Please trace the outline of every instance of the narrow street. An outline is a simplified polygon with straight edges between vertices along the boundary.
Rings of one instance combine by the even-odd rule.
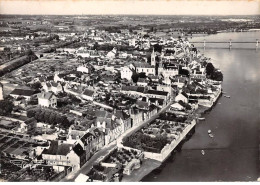
[[[91,169],[94,163],[98,161],[98,159],[100,159],[105,156],[117,146],[117,143],[121,143],[123,139],[129,135],[130,135],[149,123],[158,117],[160,113],[164,112],[165,111],[169,108],[172,103],[172,101],[170,101],[167,106],[166,106],[163,108],[156,114],[147,120],[140,124],[131,128],[122,134],[119,138],[103,148],[92,156],[79,170],[72,172],[66,176],[66,177],[59,181],[62,182],[74,182],[74,181],[80,173],[85,174],[87,174]]]

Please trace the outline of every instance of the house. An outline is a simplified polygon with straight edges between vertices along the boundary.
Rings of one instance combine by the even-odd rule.
[[[115,48],[113,48],[113,50],[109,52],[108,53],[106,57],[111,59],[115,58],[116,52],[117,54],[117,49]]]
[[[106,145],[118,138],[124,131],[124,123],[120,121],[116,118],[116,116],[109,112],[102,110],[98,110],[100,111],[96,111],[96,127],[97,127],[105,133],[105,143]]]
[[[139,78],[137,82],[137,85],[140,86],[147,86],[149,82],[150,81],[144,78]]]
[[[78,130],[72,130],[72,125],[69,129],[69,131],[67,135],[66,142],[67,143],[71,144],[75,144],[80,138],[86,134],[86,131]]]
[[[63,171],[64,167],[68,166],[72,167],[72,171],[77,170],[84,165],[86,161],[86,157],[85,152],[79,143],[74,146],[70,144],[68,144],[61,143],[58,141],[51,141],[50,146],[48,149],[45,148],[42,153],[42,159],[46,161],[47,165],[49,165],[54,166],[57,171]]]
[[[55,83],[56,82],[61,81],[59,82],[64,82],[65,81],[64,78],[66,75],[67,74],[63,74],[55,73],[54,78]]]
[[[137,73],[144,73],[148,76],[149,75],[155,75],[155,67],[150,65],[150,64],[143,62],[134,62],[133,64],[134,68]]]
[[[127,52],[120,52],[118,56],[118,58],[122,59],[126,59],[128,55],[127,56]]]
[[[159,77],[156,75],[148,75],[148,77],[151,81],[157,83],[155,82],[159,82]]]
[[[182,104],[175,102],[177,103],[172,104],[170,109],[179,111],[184,110],[185,110],[185,107],[181,105]]]
[[[124,66],[120,72],[121,74],[121,79],[128,79],[126,80],[131,81],[132,79],[132,77],[134,70],[128,67],[129,66]]]
[[[31,98],[36,92],[33,90],[18,89],[14,89],[10,94],[10,96],[11,96],[16,99],[19,97],[22,97],[25,98],[28,102]]]
[[[132,119],[130,117],[130,115],[129,115],[122,110],[116,110],[115,109],[114,114],[119,121],[120,119],[120,123],[121,122],[123,126],[123,130],[125,131],[132,127]]]
[[[152,90],[148,90],[145,94],[147,97],[151,98],[155,98],[164,99],[164,100],[166,103],[169,98],[170,93],[169,93],[165,91]]]
[[[44,81],[43,86],[42,88],[47,92],[51,91],[55,94],[59,94],[58,93],[63,91],[63,87],[62,87],[61,83],[57,82],[45,82]]]
[[[179,88],[182,89],[180,88],[184,88],[183,87],[186,83],[186,78],[184,77],[176,76],[173,80],[173,85],[175,85]]]
[[[92,133],[89,132],[87,133],[80,138],[79,143],[82,146],[85,151],[86,156],[86,160],[87,160],[97,151],[95,143],[96,138],[95,137]]]
[[[83,99],[93,101],[94,97],[94,91],[87,89],[85,89],[81,95]]]
[[[106,129],[107,124],[111,124],[112,119],[115,120],[115,116],[111,115],[113,114],[109,112],[104,110],[97,110],[95,114],[96,120],[96,125],[98,128],[102,128],[103,132],[105,132],[105,127]]]
[[[173,65],[163,65],[162,62],[161,60],[158,68],[158,75],[163,77],[163,82],[167,84],[171,84],[171,77],[175,76],[179,74],[179,70],[177,66]]]
[[[51,92],[44,92],[37,94],[38,100],[38,105],[45,107],[56,107],[57,105],[57,99],[55,95]]]
[[[145,87],[137,86],[122,86],[121,91],[121,92],[125,94],[136,95],[142,96],[146,89]]]
[[[176,103],[177,102],[182,101],[186,103],[188,103],[189,99],[188,100],[188,95],[184,92],[179,93],[175,98]]]
[[[165,103],[164,99],[156,98],[149,98],[149,101],[150,103],[162,108],[164,106],[165,106],[166,101]]]
[[[129,110],[130,117],[132,120],[133,126],[138,125],[140,123],[142,123],[143,119],[143,114],[142,110],[141,110],[136,107],[134,107]]]
[[[80,139],[78,143],[83,147],[86,152],[86,159],[88,160],[94,153],[102,148],[105,144],[105,140],[104,133],[99,130],[99,129],[96,128],[83,135]]]
[[[77,66],[77,71],[84,73],[88,73],[86,74],[90,73],[90,68],[85,65],[83,65],[78,67]]]

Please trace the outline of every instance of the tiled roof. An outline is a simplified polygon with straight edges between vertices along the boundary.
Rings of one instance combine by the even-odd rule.
[[[47,99],[49,100],[53,95],[53,93],[51,92],[44,92],[37,94],[37,96],[38,98]]]
[[[73,151],[79,156],[82,156],[85,152],[81,145],[79,144],[78,144],[73,147]]]
[[[136,86],[122,86],[121,90],[126,91],[135,91],[143,93],[145,90],[145,88],[144,87]]]
[[[143,101],[137,101],[136,104],[138,107],[139,108],[143,109],[147,109],[148,107],[148,103]]]
[[[91,133],[90,132],[86,133],[83,137],[82,136],[80,140],[82,141],[84,145],[87,145],[91,140],[92,142],[93,137],[94,138],[96,137]]]
[[[94,92],[94,91],[87,89],[86,88],[82,94],[88,96],[93,96]]]
[[[65,144],[63,143],[59,145],[58,142],[59,141],[51,141],[51,143],[49,149],[44,149],[42,153],[42,154],[57,155],[63,155],[65,156],[70,152],[71,148],[73,145],[69,144]]]
[[[168,94],[168,92],[164,91],[150,90],[148,90],[147,93],[148,94],[160,95],[167,96]]]
[[[34,92],[36,91],[31,90],[19,89],[14,89],[10,94],[16,95],[27,96],[31,96],[36,93]]]

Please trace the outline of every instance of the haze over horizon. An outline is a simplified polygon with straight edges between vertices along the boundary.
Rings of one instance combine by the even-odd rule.
[[[55,1],[51,0],[43,1],[38,1],[34,0],[28,1],[23,0],[17,1],[2,0],[0,3],[0,14],[6,14],[47,15],[96,15],[100,14],[111,15],[260,15],[260,1],[212,1],[197,1],[193,0],[187,1],[169,1],[164,0],[158,1],[146,0],[148,1],[128,0],[109,1],[107,0],[86,1],[82,0],[74,1],[76,0],[61,0]]]

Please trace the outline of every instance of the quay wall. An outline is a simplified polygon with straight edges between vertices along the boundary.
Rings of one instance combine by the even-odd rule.
[[[172,141],[171,143],[166,145],[161,151],[161,153],[144,152],[144,157],[147,158],[156,160],[162,162],[167,158],[170,154],[178,145],[186,136],[190,131],[196,124],[196,119],[192,120],[190,124],[189,123],[183,131],[182,131],[177,139]]]

